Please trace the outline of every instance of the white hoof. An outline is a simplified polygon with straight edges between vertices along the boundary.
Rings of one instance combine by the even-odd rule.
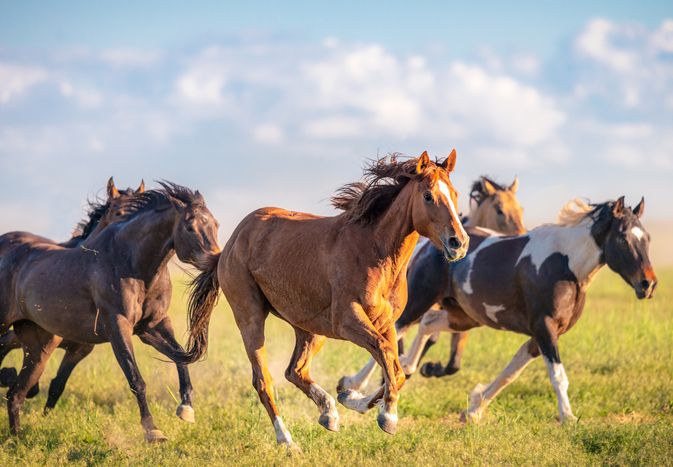
[[[195,412],[192,407],[187,405],[182,404],[178,406],[176,411],[176,415],[182,420],[189,423],[195,423]]]
[[[339,431],[339,418],[338,413],[331,414],[326,412],[325,414],[321,414],[318,421],[320,425],[330,431],[337,432]]]
[[[368,405],[367,396],[353,390],[346,390],[338,394],[337,400],[343,405],[347,408],[358,412],[362,414],[366,413],[370,408]]]
[[[478,424],[481,420],[482,416],[482,412],[479,410],[474,411],[470,410],[461,412],[460,421],[465,424]]]

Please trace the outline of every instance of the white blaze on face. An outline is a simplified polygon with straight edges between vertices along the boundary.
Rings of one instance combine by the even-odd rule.
[[[631,229],[631,232],[639,241],[643,239],[644,233],[639,227],[635,226]]]
[[[447,184],[443,181],[439,179],[438,184],[439,190],[445,197],[451,213],[452,217],[457,220],[460,226],[460,230],[463,236],[464,237],[468,237],[461,223],[451,196],[449,188]]]

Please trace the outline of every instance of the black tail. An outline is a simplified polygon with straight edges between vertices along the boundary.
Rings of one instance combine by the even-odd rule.
[[[206,354],[208,343],[208,334],[210,317],[219,297],[219,286],[217,276],[217,272],[220,255],[218,254],[210,257],[197,276],[190,283],[190,293],[188,307],[189,336],[186,351],[181,353],[174,353],[170,358],[179,363],[194,363]]]

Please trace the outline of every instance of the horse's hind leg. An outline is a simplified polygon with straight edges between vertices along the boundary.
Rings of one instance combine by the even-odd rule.
[[[321,412],[319,419],[319,424],[331,431],[338,431],[339,427],[339,418],[334,399],[320,386],[313,381],[309,374],[309,366],[314,355],[320,350],[324,343],[325,337],[309,333],[295,327],[296,342],[292,358],[290,363],[285,373],[286,378],[305,393],[320,408]]]
[[[408,353],[402,359],[403,368],[406,375],[411,375],[415,372],[426,345],[434,334],[443,331],[450,331],[449,325],[448,312],[444,310],[431,309],[426,313],[420,323],[418,332],[414,340]]]
[[[53,409],[60,398],[65,388],[67,382],[74,368],[87,356],[92,352],[94,345],[86,344],[82,344],[68,343],[65,354],[61,362],[55,378],[51,381],[49,389],[48,396],[44,409],[44,413],[46,414]]]
[[[450,359],[445,367],[441,362],[428,362],[421,366],[420,372],[423,377],[441,377],[455,374],[460,370],[463,351],[467,342],[468,334],[467,332],[452,332],[451,350]]]
[[[10,429],[13,434],[17,434],[20,429],[20,410],[26,398],[28,392],[38,381],[44,370],[46,363],[53,352],[58,346],[61,341],[60,337],[50,334],[32,322],[23,321],[14,324],[14,328],[24,347],[24,358],[23,365],[16,382],[9,390],[7,394],[7,403]]]
[[[147,344],[152,346],[158,351],[170,358],[176,352],[184,352],[182,346],[177,342],[170,318],[167,316],[155,325],[149,326],[139,334],[140,339]],[[193,390],[187,365],[178,363],[176,365],[179,380],[181,401],[176,411],[176,415],[181,419],[187,422],[195,423],[195,414],[192,405],[191,395]]]
[[[470,395],[470,402],[467,411],[460,415],[463,422],[479,422],[482,416],[484,411],[490,403],[503,389],[514,381],[531,361],[539,355],[539,348],[533,340],[529,340],[521,346],[511,361],[496,379],[487,386],[481,384],[477,385]]]
[[[0,336],[0,365],[9,352],[16,349],[20,349],[22,346],[21,342],[18,338],[13,330],[8,330]],[[16,381],[18,374],[15,368],[11,367],[0,369],[0,386],[5,387],[11,387]]]
[[[137,399],[140,411],[141,419],[141,424],[144,428],[146,441],[151,442],[160,442],[168,440],[165,436],[155,425],[146,400],[146,385],[140,373],[134,354],[132,342],[133,327],[130,323],[124,316],[117,314],[108,315],[106,312],[105,321],[105,325],[107,332],[107,336],[112,346],[113,351],[118,362],[127,379],[130,387]]]

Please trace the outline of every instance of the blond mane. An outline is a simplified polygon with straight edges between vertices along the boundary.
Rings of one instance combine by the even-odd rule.
[[[557,224],[564,226],[576,226],[585,219],[596,209],[596,206],[589,204],[583,200],[578,198],[575,198],[566,203],[561,209],[557,218]]]

